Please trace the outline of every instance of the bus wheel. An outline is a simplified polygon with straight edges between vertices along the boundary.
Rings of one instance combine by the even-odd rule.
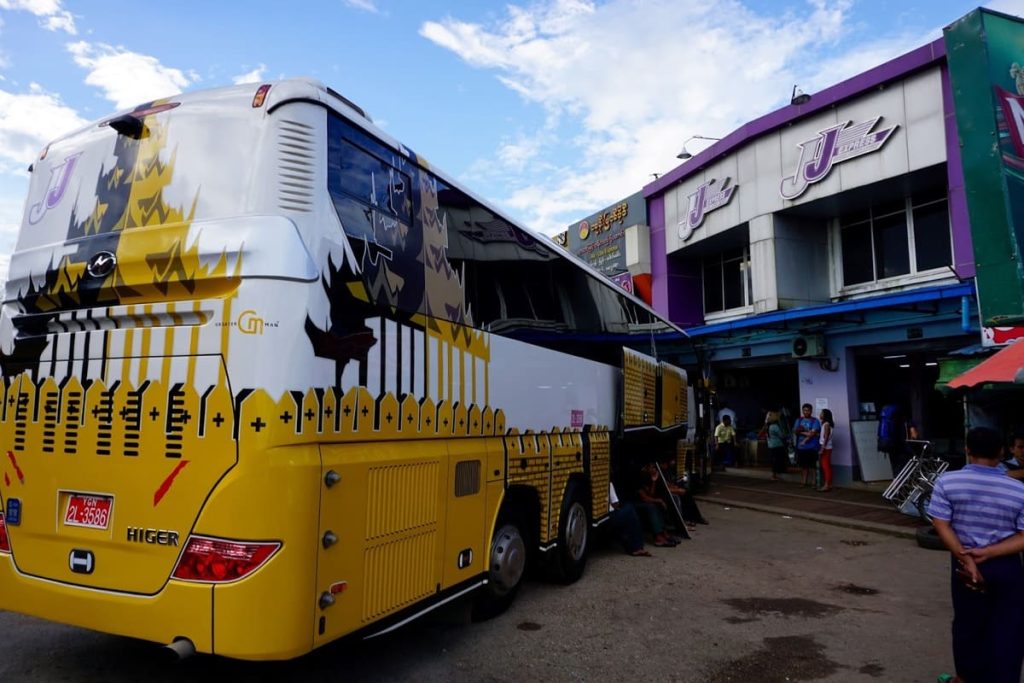
[[[480,589],[473,607],[472,618],[477,621],[487,619],[504,612],[511,603],[522,584],[527,565],[527,548],[523,535],[521,522],[513,517],[504,515],[498,521],[491,545],[487,575],[487,584]]]
[[[585,568],[587,557],[590,526],[590,516],[588,512],[587,500],[582,491],[582,487],[577,482],[570,482],[563,503],[559,524],[558,544],[555,553],[552,575],[555,580],[567,584],[572,583],[581,577]]]

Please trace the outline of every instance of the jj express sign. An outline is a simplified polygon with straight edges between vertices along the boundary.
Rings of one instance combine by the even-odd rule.
[[[891,137],[898,125],[872,132],[882,116],[855,124],[850,120],[819,131],[816,136],[799,144],[800,154],[794,174],[783,179],[780,185],[780,194],[784,199],[793,200],[799,197],[812,185],[825,179],[835,165],[866,154],[880,150]]]
[[[678,235],[680,240],[684,242],[688,240],[696,229],[701,225],[708,214],[729,204],[739,185],[731,184],[731,178],[727,177],[719,183],[718,179],[712,179],[701,184],[692,194],[688,195],[688,204],[686,214],[679,223]]]

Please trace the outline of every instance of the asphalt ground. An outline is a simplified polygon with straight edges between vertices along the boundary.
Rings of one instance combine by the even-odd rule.
[[[464,605],[451,606],[393,633],[370,641],[335,643],[294,661],[269,663],[240,662],[202,655],[170,665],[161,661],[153,644],[58,625],[0,611],[0,681],[168,681],[191,680],[252,681],[533,681],[618,680],[738,682],[833,681],[934,681],[938,673],[950,670],[948,555],[922,549],[908,538],[725,505],[703,505],[710,522],[677,548],[651,548],[652,558],[629,558],[608,542],[593,548],[585,577],[569,587],[530,581],[507,613],[484,623],[471,624]]]

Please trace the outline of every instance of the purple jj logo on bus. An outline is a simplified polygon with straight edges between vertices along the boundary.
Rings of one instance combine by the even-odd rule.
[[[794,175],[784,178],[780,185],[780,194],[784,199],[793,200],[803,194],[809,186],[826,178],[835,165],[843,162],[881,149],[898,127],[898,125],[871,132],[882,116],[864,122],[856,124],[849,121],[835,125],[820,131],[817,136],[799,144],[800,154]]]

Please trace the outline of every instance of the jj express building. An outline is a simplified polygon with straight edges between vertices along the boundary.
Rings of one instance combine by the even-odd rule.
[[[680,361],[709,377],[720,406],[734,410],[741,433],[759,430],[765,410],[786,407],[795,418],[802,403],[829,408],[837,418],[833,457],[837,481],[891,479],[889,462],[876,451],[876,412],[887,403],[902,403],[924,435],[942,448],[958,449],[963,432],[962,406],[935,390],[942,366],[955,352],[980,343],[975,257],[946,43],[941,39],[813,95],[808,103],[785,107],[746,124],[642,189],[647,202],[653,306],[688,331],[697,351]]]

